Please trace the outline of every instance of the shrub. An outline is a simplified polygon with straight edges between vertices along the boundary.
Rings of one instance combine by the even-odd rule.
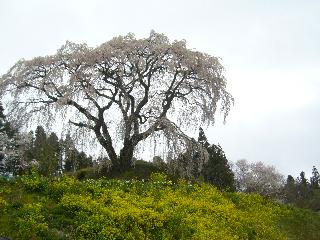
[[[37,239],[44,238],[48,235],[49,231],[48,225],[45,221],[45,219],[42,213],[42,206],[39,202],[34,204],[25,204],[21,210],[20,215],[16,224],[17,229],[19,238],[24,239]]]
[[[90,212],[94,211],[98,205],[93,201],[91,197],[87,196],[84,196],[80,194],[64,194],[60,201],[60,205],[70,214],[75,216],[79,211],[83,211]]]
[[[8,206],[8,205],[7,201],[0,196],[0,213],[4,213],[6,210]]]
[[[25,175],[21,177],[21,181],[27,191],[34,192],[43,192],[47,190],[48,184],[48,179],[44,177],[39,175],[37,172],[33,171],[30,175]]]
[[[52,182],[49,187],[49,195],[55,199],[60,199],[64,194],[69,193],[80,193],[82,190],[82,186],[79,181],[77,181],[75,177],[63,176],[63,177],[57,180]]]
[[[98,174],[97,169],[93,167],[88,167],[90,168],[84,168],[79,170],[75,173],[75,177],[79,180],[91,179],[95,179],[98,178]]]
[[[162,173],[152,173],[150,177],[150,181],[155,182],[161,182],[166,183],[167,181],[167,175],[166,175]]]

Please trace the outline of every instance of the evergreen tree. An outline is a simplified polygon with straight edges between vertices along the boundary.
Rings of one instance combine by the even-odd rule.
[[[5,173],[6,172],[5,169],[6,168],[5,165],[5,154],[3,148],[2,150],[2,146],[0,146],[1,150],[0,151],[0,175]],[[0,140],[1,142],[2,140],[2,139]]]
[[[67,134],[64,141],[63,145],[64,151],[64,170],[67,172],[71,172],[71,171],[75,172],[77,169],[77,158],[78,152],[75,146],[74,142],[71,137],[70,134]]]
[[[61,137],[61,139],[59,139],[59,147],[58,162],[58,173],[61,174],[63,172],[64,168],[64,141]]]
[[[43,127],[41,126],[37,126],[35,133],[34,146],[34,158],[37,162],[38,163],[39,173],[44,175],[48,175],[47,168],[46,164],[47,165],[46,161],[47,161],[46,157],[47,143],[47,136]]]
[[[206,137],[204,132],[202,128],[200,126],[199,131],[198,141],[204,148],[208,148],[210,145],[207,139],[207,137]]]
[[[205,180],[210,183],[216,186],[221,190],[226,189],[228,189],[234,192],[235,188],[234,174],[232,171],[229,164],[224,152],[221,147],[222,146],[211,144],[207,149],[209,156],[208,162],[204,165],[202,172],[203,175]]]
[[[34,146],[34,156],[36,160],[40,163],[43,160],[44,156],[44,151],[46,143],[47,137],[46,133],[45,132],[43,127],[41,126],[37,126],[35,133]]]
[[[38,126],[35,132],[34,147],[34,154],[33,154],[35,159],[38,163],[39,169],[39,173],[46,176],[51,176],[57,174],[59,169],[59,162],[61,149],[59,144],[59,140],[56,134],[52,132],[48,137],[43,127],[42,126]]]
[[[28,144],[26,145],[25,154],[25,158],[29,164],[31,162],[35,159],[34,150],[34,144],[35,140],[34,137],[34,133],[35,132],[31,131],[26,135]]]
[[[284,187],[284,199],[286,203],[294,203],[296,201],[297,197],[297,187],[294,179],[292,175],[288,175],[285,186]]]
[[[229,164],[224,152],[221,147],[222,146],[210,145],[206,137],[202,128],[200,127],[199,132],[198,142],[204,147],[205,147],[208,152],[209,156],[208,162],[203,165],[202,174],[205,180],[210,183],[222,190],[227,189],[231,190],[231,191],[235,190],[235,186],[234,175]]]
[[[285,202],[294,204],[295,206],[303,208],[308,208],[314,210],[320,210],[320,200],[319,173],[315,166],[313,166],[312,175],[310,179],[310,184],[307,180],[304,172],[301,172],[299,176],[296,181],[295,181],[291,175],[288,176],[287,182],[284,188],[284,198]]]
[[[57,174],[59,166],[59,161],[60,149],[59,140],[56,134],[52,132],[48,138],[45,146],[46,153],[45,151],[46,158],[44,162],[43,160],[43,164],[45,164],[46,168],[45,170],[48,176],[49,175],[53,175]]]
[[[309,199],[309,205],[308,207],[314,210],[320,211],[320,178],[319,173],[316,167],[314,166],[313,165],[312,174],[312,175],[310,179],[310,188],[311,193]]]
[[[312,175],[310,179],[310,185],[311,189],[319,189],[320,187],[320,176],[318,171],[316,167],[314,166],[313,165],[312,174]]]
[[[93,165],[92,157],[88,157],[83,151],[76,155],[77,158],[76,161],[77,159],[76,170],[78,170],[84,168],[92,167]]]
[[[297,183],[298,192],[298,196],[299,200],[303,200],[308,198],[310,192],[309,189],[309,184],[305,176],[305,172],[302,171],[300,174],[299,178],[297,179],[298,185]]]

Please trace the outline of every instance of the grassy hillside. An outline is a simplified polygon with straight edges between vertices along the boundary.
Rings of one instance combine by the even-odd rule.
[[[71,177],[64,177],[56,180],[43,178],[35,174],[30,176],[8,181],[4,179],[0,180],[0,236],[4,236],[14,239],[220,239],[271,239],[320,239],[320,215],[309,211],[279,205],[263,198],[258,195],[252,195],[237,193],[222,193],[212,186],[205,184],[197,184],[193,185],[183,182],[173,183],[160,174],[154,174],[149,182],[133,180],[88,180],[80,182]]]

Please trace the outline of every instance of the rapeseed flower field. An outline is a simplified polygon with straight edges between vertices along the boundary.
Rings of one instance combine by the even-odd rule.
[[[279,204],[255,194],[221,192],[213,186],[203,183],[189,183],[182,180],[172,183],[164,174],[153,174],[150,180],[146,181],[130,180],[110,180],[104,179],[79,181],[72,177],[65,176],[57,179],[45,178],[35,174],[11,180],[1,180],[0,201],[0,235],[15,239],[130,239],[134,240],[145,239],[175,239],[216,240],[264,239],[268,240],[297,239],[290,236],[290,217],[295,209]]]

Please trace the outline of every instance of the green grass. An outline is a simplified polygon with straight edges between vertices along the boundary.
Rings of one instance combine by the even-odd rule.
[[[242,239],[252,240],[257,239],[275,240],[284,239],[320,239],[320,214],[305,210],[278,204],[254,194],[230,193],[222,193],[212,186],[205,184],[192,184],[182,181],[175,183],[160,174],[153,174],[150,181],[104,179],[79,181],[72,177],[63,177],[59,179],[49,179],[34,175],[11,180],[0,179],[0,236],[5,236],[11,239],[133,239]]]
[[[280,222],[280,228],[287,233],[288,238],[294,240],[312,239],[317,240],[315,239],[320,239],[320,214],[307,209],[303,209],[288,207],[290,214],[282,218]]]

